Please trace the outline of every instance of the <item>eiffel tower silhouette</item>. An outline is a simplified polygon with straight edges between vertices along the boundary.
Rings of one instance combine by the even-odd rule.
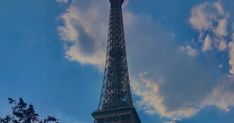
[[[94,112],[92,114],[94,118],[94,123],[141,123],[141,122],[135,109],[133,103],[131,93],[129,75],[128,70],[125,40],[123,22],[122,9],[122,5],[125,0],[109,0],[111,5],[110,10],[109,24],[108,35],[107,47],[105,67],[103,83],[98,109]]]

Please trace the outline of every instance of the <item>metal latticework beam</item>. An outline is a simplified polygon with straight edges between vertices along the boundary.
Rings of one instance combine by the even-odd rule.
[[[127,61],[125,42],[124,30],[123,26],[122,7],[124,0],[110,0],[111,6],[109,22],[109,30],[108,35],[107,50],[104,76],[103,85],[100,100],[98,110],[100,111],[107,110],[111,110],[126,107],[133,107],[132,98],[131,96],[130,85],[128,70]]]
[[[92,113],[92,116],[95,118],[94,123],[142,123],[133,105],[132,99],[131,95],[130,84],[128,69],[126,52],[124,32],[123,24],[122,9],[122,5],[125,0],[109,0],[111,4],[111,8],[110,12],[108,36],[107,47],[105,67],[104,77],[103,81],[103,85],[100,99],[99,104],[98,110]]]

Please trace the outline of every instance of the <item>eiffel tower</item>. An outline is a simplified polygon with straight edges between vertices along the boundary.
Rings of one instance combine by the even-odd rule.
[[[94,123],[141,123],[141,122],[135,109],[132,100],[128,70],[126,50],[125,44],[125,40],[123,24],[122,7],[124,0],[109,0],[111,5],[110,10],[109,24],[108,35],[107,47],[105,67],[103,83],[100,100],[99,103],[98,110],[92,113],[94,119]]]

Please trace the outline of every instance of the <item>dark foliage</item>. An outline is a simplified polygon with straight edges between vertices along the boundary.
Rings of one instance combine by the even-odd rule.
[[[43,119],[39,119],[39,114],[36,113],[32,104],[28,104],[24,102],[25,101],[21,98],[20,97],[18,102],[15,100],[11,98],[8,98],[9,104],[13,105],[12,106],[12,115],[6,115],[5,118],[1,118],[0,116],[0,123],[58,123],[58,119],[57,119],[54,117],[48,116],[48,117]]]

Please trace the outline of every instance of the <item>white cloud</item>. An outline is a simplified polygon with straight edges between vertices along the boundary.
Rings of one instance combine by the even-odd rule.
[[[208,34],[205,39],[203,44],[202,51],[207,51],[212,49],[212,42],[213,42],[210,36]]]
[[[218,50],[221,51],[225,50],[227,47],[227,43],[226,42],[222,40],[222,41],[219,42]]]
[[[132,88],[134,93],[140,97],[141,97],[141,100],[137,102],[137,105],[143,109],[149,114],[155,114],[159,113],[162,117],[168,117],[175,120],[179,120],[180,118],[189,117],[195,114],[198,110],[198,109],[192,107],[190,108],[180,108],[176,110],[169,110],[167,106],[164,102],[164,96],[162,95],[160,95],[160,87],[163,82],[163,80],[158,80],[160,81],[155,82],[151,80],[146,78],[145,74],[140,74],[140,80],[138,81],[133,81],[132,84]],[[174,123],[175,121],[171,122]]]
[[[189,21],[191,25],[194,29],[198,31],[199,37],[200,35],[199,40],[201,40],[203,44],[202,45],[201,50],[205,52],[210,50],[225,51],[227,50],[229,54],[229,59],[230,71],[229,69],[230,74],[234,74],[234,44],[233,46],[234,38],[234,29],[230,31],[229,26],[231,23],[227,21],[229,21],[231,16],[230,16],[228,11],[225,10],[224,6],[221,1],[217,1],[219,2],[206,2],[194,7],[193,7]],[[232,26],[234,25],[233,23]]]
[[[183,106],[178,105],[179,107],[172,110],[171,110],[165,102],[165,97],[164,93],[161,93],[160,89],[162,89],[161,85],[162,86],[164,82],[163,80],[155,81],[153,81],[148,78],[147,79],[147,74],[140,74],[140,77],[139,81],[134,81],[132,82],[132,86],[133,92],[137,95],[141,97],[141,101],[137,102],[137,105],[146,112],[151,115],[159,113],[162,117],[166,117],[171,119],[174,120],[181,120],[181,119],[190,117],[194,115],[202,109],[208,106],[215,106],[220,109],[224,111],[229,111],[234,105],[234,80],[233,76],[228,76],[221,79],[215,84],[211,90],[204,94],[205,96],[199,101],[195,100],[193,100],[197,102],[193,104],[192,105],[188,103],[180,101],[182,102],[179,103],[183,103]],[[200,91],[202,89],[200,89],[196,91]],[[175,93],[174,97],[175,96],[178,98]],[[174,121],[169,121],[172,122],[176,122]],[[172,101],[174,100],[169,100]]]
[[[174,119],[179,119],[192,116],[197,113],[200,109],[200,104],[206,96],[216,84],[212,83],[213,82],[211,73],[208,69],[204,70],[205,67],[194,61],[180,52],[181,47],[177,46],[170,33],[164,31],[158,24],[148,17],[142,17],[135,15],[129,12],[127,17],[125,13],[126,40],[128,52],[129,66],[131,72],[131,76],[133,77],[137,84],[133,85],[135,87],[134,92],[141,100],[137,101],[139,106],[146,112],[150,114],[160,114],[162,117],[166,117]],[[137,80],[139,73],[146,72],[148,73],[148,78],[144,79],[141,78]],[[192,51],[192,47],[186,46],[184,50]],[[146,85],[144,81],[146,81],[151,84]],[[194,51],[189,54],[194,55],[195,51]],[[159,82],[159,80],[163,80],[163,82]],[[199,90],[199,93],[196,91]]]
[[[77,45],[73,45],[75,46],[71,46],[67,52],[66,51],[67,58],[73,61],[77,61],[77,60],[82,64],[88,64],[95,65],[100,67],[103,66],[104,62],[105,55],[102,51],[98,51],[94,54],[89,55],[85,55],[80,52],[79,51]]]
[[[77,41],[78,39],[78,35],[77,31],[75,27],[72,23],[72,19],[74,21],[78,20],[75,18],[77,17],[73,15],[75,14],[70,14],[66,15],[66,14],[62,16],[63,22],[64,20],[64,25],[67,25],[65,26],[58,27],[58,31],[60,36],[62,40],[67,41]],[[74,11],[70,11],[68,12],[72,12]]]
[[[191,16],[189,20],[191,24],[193,27],[194,28],[200,31],[209,29],[213,27],[212,20],[213,18],[214,20],[214,15],[211,14],[206,12],[208,6],[210,6],[209,3],[206,3],[202,4],[193,8],[192,7],[192,11]]]
[[[217,28],[214,30],[215,34],[219,37],[222,37],[227,35],[227,22],[226,18],[222,19],[219,20]]]
[[[106,44],[105,46],[107,32],[107,28],[108,22],[106,18],[107,18],[107,14],[100,14],[104,12],[102,11],[108,11],[101,6],[105,5],[107,9],[107,4],[104,4],[107,2],[93,2],[93,4],[89,6],[86,5],[86,9],[84,4],[83,6],[77,3],[79,2],[77,1],[73,1],[70,7],[68,8],[67,12],[62,15],[61,18],[63,21],[63,26],[59,26],[58,29],[59,34],[61,39],[65,41],[66,57],[71,60],[75,61],[79,61],[82,64],[88,64],[97,66],[102,67],[104,64],[105,54],[105,50]]]
[[[203,51],[207,51],[213,49],[213,48],[218,50],[221,51],[225,50],[227,47],[225,42],[227,42],[225,38],[228,34],[228,30],[227,29],[228,23],[227,18],[228,20],[228,14],[224,9],[224,7],[222,3],[220,2],[206,2],[194,7],[193,7],[191,12],[191,16],[189,19],[189,21],[192,27],[196,30],[197,30],[200,36],[200,40],[204,41],[203,42],[202,52]]]

